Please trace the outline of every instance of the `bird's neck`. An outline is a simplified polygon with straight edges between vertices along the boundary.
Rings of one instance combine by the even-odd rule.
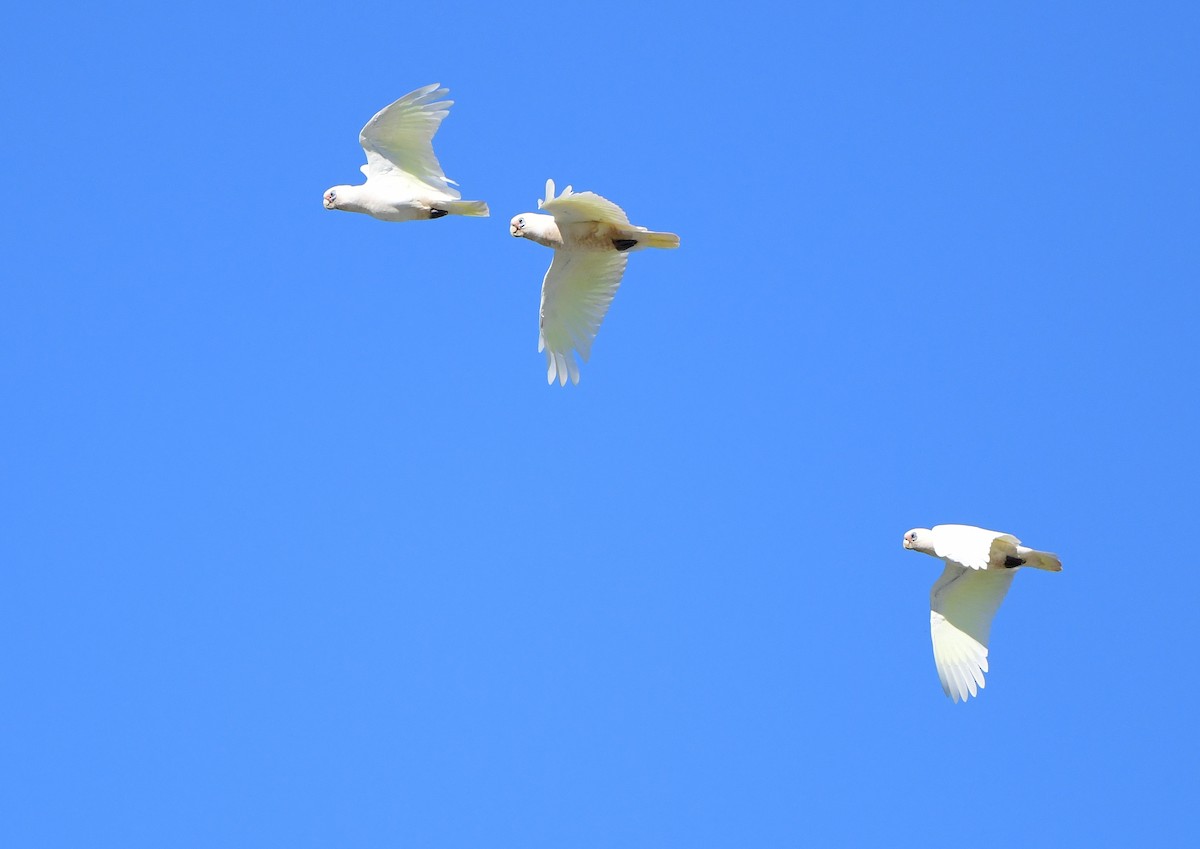
[[[526,217],[526,228],[525,233],[526,237],[544,246],[556,249],[563,247],[563,240],[558,226],[553,216],[544,214],[531,214]]]
[[[338,204],[341,209],[348,211],[370,213],[372,210],[365,204],[362,191],[366,185],[344,186],[338,190]]]

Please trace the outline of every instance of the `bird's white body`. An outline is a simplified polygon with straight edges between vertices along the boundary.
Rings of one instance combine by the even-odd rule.
[[[325,208],[364,213],[381,220],[396,222],[431,219],[449,215],[488,216],[487,204],[481,201],[463,201],[452,180],[446,178],[432,149],[432,139],[453,102],[437,100],[448,91],[433,84],[411,92],[378,112],[360,131],[360,141],[367,157],[367,164],[360,168],[367,178],[364,184],[335,186],[325,191],[324,202]]]
[[[1015,536],[972,526],[948,524],[926,529],[912,529],[904,535],[904,547],[942,559],[946,565],[931,591],[931,636],[936,667],[945,693],[956,702],[975,695],[985,686],[984,673],[988,671],[988,647],[991,623],[1019,568],[1027,566],[1048,571],[1061,571],[1061,563],[1056,555],[1025,547]]]
[[[548,384],[557,378],[562,386],[569,379],[577,385],[579,370],[573,351],[586,362],[596,335],[624,274],[628,253],[649,247],[677,248],[680,240],[675,234],[651,231],[631,224],[621,207],[592,192],[574,193],[570,185],[556,198],[552,179],[547,181],[546,198],[538,203],[544,213],[523,213],[510,221],[510,233],[553,249],[556,253],[543,281],[539,325],[539,351],[546,352]]]
[[[517,218],[525,220],[525,227],[517,234],[549,248],[582,251],[617,252],[627,253],[644,249],[651,246],[640,241],[648,231],[631,225],[621,226],[602,221],[559,221],[552,215],[527,213]],[[622,240],[635,241],[635,245],[620,251],[614,245]]]
[[[381,220],[395,222],[432,219],[434,211],[451,198],[432,191],[420,192],[421,197],[412,197],[413,192],[404,185],[389,185],[388,181],[378,179],[359,186],[344,186],[333,189],[336,193],[336,206],[328,207],[346,211],[364,213]]]

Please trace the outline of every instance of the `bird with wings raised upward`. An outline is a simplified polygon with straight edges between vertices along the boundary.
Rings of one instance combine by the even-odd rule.
[[[361,130],[359,139],[368,160],[360,169],[367,178],[365,184],[335,186],[324,192],[325,209],[364,213],[385,221],[429,220],[449,215],[485,217],[490,213],[484,201],[463,201],[453,180],[447,179],[432,148],[432,140],[453,101],[437,99],[449,92],[435,83],[413,91],[378,112]]]

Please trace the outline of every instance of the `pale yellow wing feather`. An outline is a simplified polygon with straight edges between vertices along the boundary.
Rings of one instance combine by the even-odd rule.
[[[413,91],[378,112],[360,131],[360,141],[369,161],[362,169],[368,179],[398,179],[419,187],[423,186],[445,194],[452,199],[459,199],[461,195],[445,175],[433,149],[432,140],[454,101],[437,99],[449,92],[435,83]]]
[[[540,314],[539,351],[544,351],[547,358],[547,379],[551,384],[557,378],[563,386],[569,377],[576,385],[580,379],[574,351],[585,363],[589,357],[592,344],[620,284],[627,260],[625,253],[574,251],[560,249],[555,251],[552,263],[543,280]]]
[[[936,666],[944,691],[956,702],[977,695],[978,688],[984,688],[984,673],[988,671],[988,645],[991,623],[1012,582],[1016,570],[982,570],[948,563],[931,591],[931,635]]]
[[[575,223],[587,221],[599,221],[616,225],[629,226],[630,222],[624,211],[616,204],[601,196],[592,192],[574,192],[569,185],[558,197],[554,197],[554,183],[550,179],[547,183],[547,198],[539,203],[542,211],[553,215],[557,221],[564,223]]]

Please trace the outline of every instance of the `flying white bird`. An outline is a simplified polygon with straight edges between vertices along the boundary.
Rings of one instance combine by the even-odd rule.
[[[366,154],[367,164],[360,169],[368,180],[359,186],[340,185],[329,189],[324,194],[324,208],[364,213],[385,221],[406,221],[439,218],[448,214],[485,217],[490,213],[484,201],[463,201],[454,181],[447,179],[432,148],[432,140],[453,101],[437,99],[449,91],[436,83],[413,91],[378,112],[360,131],[360,142]]]
[[[633,226],[620,206],[592,192],[574,193],[569,185],[557,198],[553,180],[546,180],[546,198],[537,203],[546,214],[526,213],[511,218],[510,231],[514,237],[524,237],[555,250],[541,288],[539,351],[545,351],[548,366],[547,381],[552,384],[556,377],[563,386],[569,377],[575,385],[579,383],[579,367],[572,353],[573,349],[586,363],[595,337],[621,281],[629,252],[649,248],[678,248],[680,241],[678,235]]]
[[[1025,566],[1056,572],[1063,568],[1057,555],[1022,546],[1017,538],[1011,535],[966,525],[946,524],[927,529],[914,529],[905,533],[903,547],[943,559],[947,565],[931,590],[931,634],[936,668],[945,693],[956,703],[978,694],[977,690],[984,687],[984,672],[988,671],[988,642],[991,623],[1019,568]]]

